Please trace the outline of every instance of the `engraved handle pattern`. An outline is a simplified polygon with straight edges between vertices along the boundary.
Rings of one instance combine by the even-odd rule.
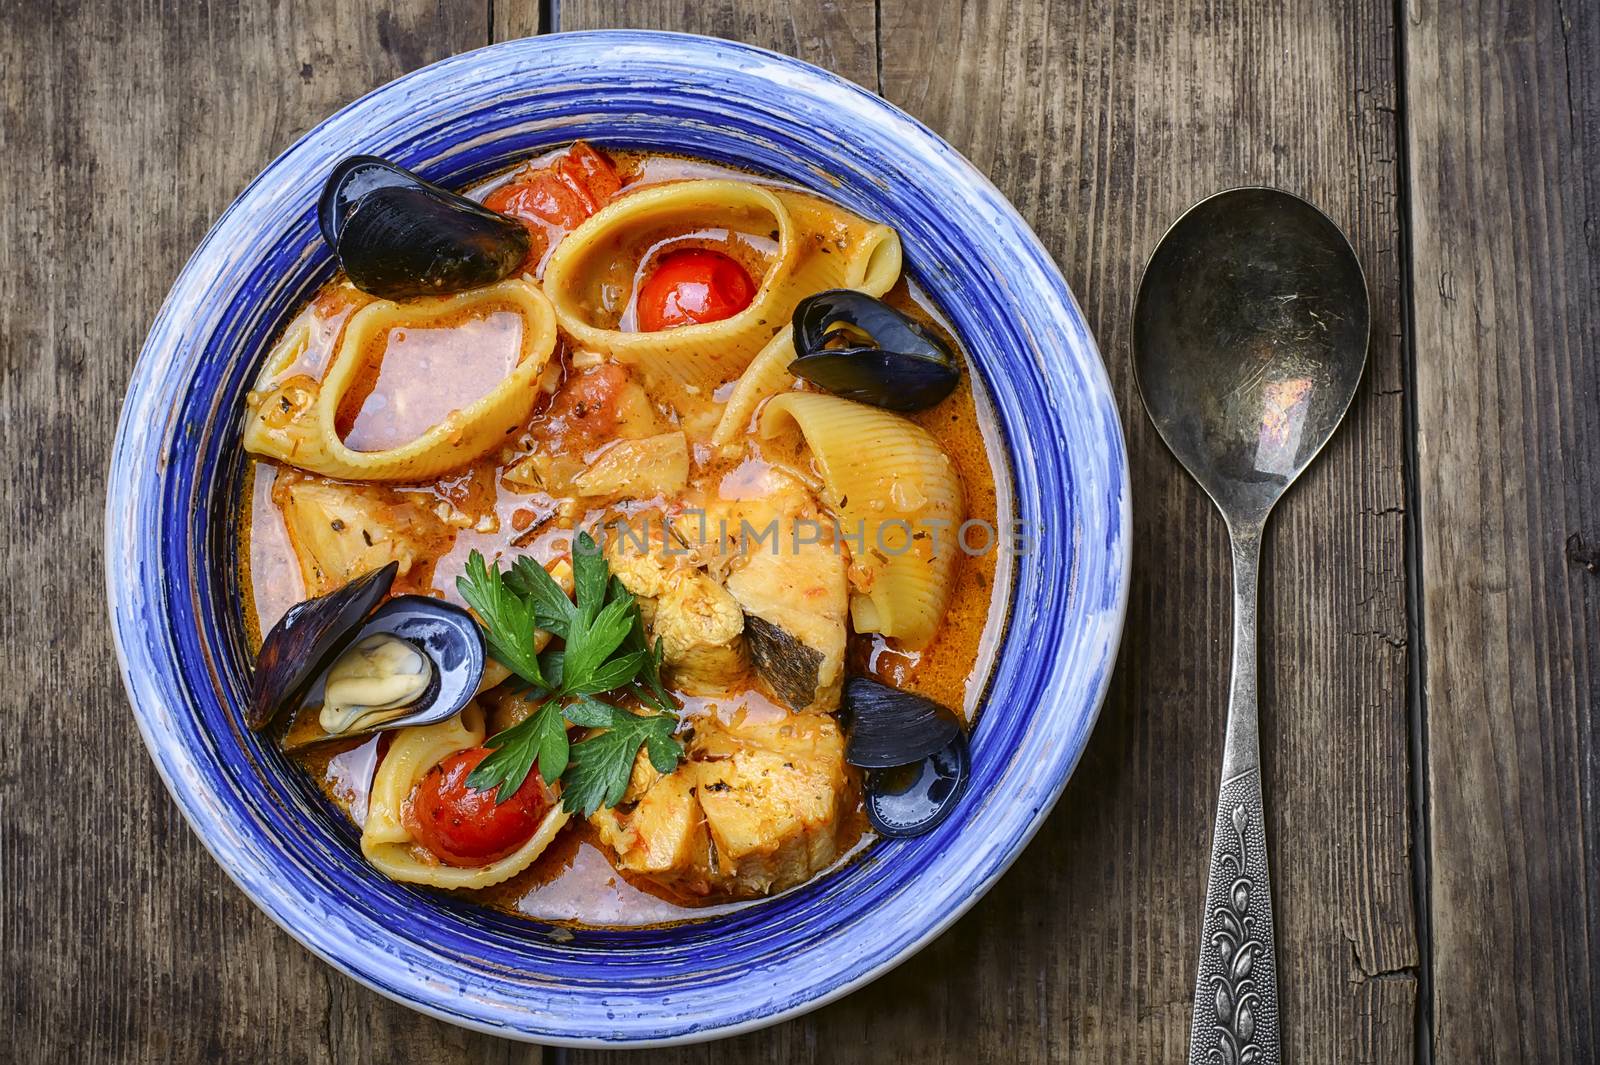
[[[1190,1065],[1280,1065],[1275,947],[1260,765],[1257,702],[1257,593],[1262,521],[1231,526],[1235,594],[1232,681],[1222,769],[1191,1028]]]
[[[1221,785],[1192,1022],[1190,1065],[1280,1065],[1274,937],[1260,773],[1254,769]]]

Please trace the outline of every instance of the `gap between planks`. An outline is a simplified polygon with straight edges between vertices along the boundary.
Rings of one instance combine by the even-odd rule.
[[[1430,877],[1431,839],[1427,796],[1428,756],[1426,670],[1426,638],[1422,597],[1422,517],[1419,475],[1416,344],[1415,260],[1413,250],[1414,205],[1409,160],[1409,73],[1407,65],[1407,0],[1394,0],[1395,138],[1397,171],[1401,350],[1403,390],[1401,405],[1405,449],[1401,460],[1404,504],[1403,537],[1408,654],[1406,684],[1413,905],[1417,950],[1414,1051],[1416,1065],[1433,1065],[1432,1000],[1433,958]]]

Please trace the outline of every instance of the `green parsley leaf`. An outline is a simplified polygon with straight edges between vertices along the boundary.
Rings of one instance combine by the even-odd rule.
[[[563,777],[563,803],[570,812],[586,817],[601,807],[615,806],[625,793],[638,751],[644,746],[652,763],[661,772],[671,772],[683,754],[681,744],[672,736],[678,719],[666,714],[637,715],[594,699],[580,698],[566,708],[565,715],[576,724],[602,730],[571,746],[569,767]]]
[[[566,719],[581,727],[596,728],[610,727],[614,722],[618,714],[626,712],[612,705],[593,698],[581,698],[572,701],[563,710]]]
[[[542,689],[549,687],[541,670],[535,645],[535,634],[538,626],[534,604],[508,587],[497,562],[491,567],[486,565],[482,555],[474,549],[469,556],[464,575],[457,578],[458,591],[479,617],[489,649],[494,657],[526,681]]]
[[[552,700],[543,704],[528,718],[488,739],[484,744],[494,751],[479,763],[467,779],[468,787],[482,791],[497,787],[496,803],[503,803],[516,793],[536,763],[547,786],[554,784],[568,767],[570,747],[560,704]]]
[[[631,630],[622,645],[622,649],[630,653],[644,652],[645,656],[639,672],[643,683],[636,682],[629,685],[630,691],[644,702],[664,712],[676,713],[680,710],[675,699],[665,688],[661,680],[660,670],[664,655],[664,644],[659,637],[653,649],[649,643],[641,612],[636,601],[632,601]],[[632,599],[631,595],[616,577],[612,577],[612,595]]]
[[[673,772],[684,755],[683,745],[668,731],[652,730],[646,734],[645,741],[648,756],[654,768],[661,774]]]
[[[574,574],[575,595],[578,615],[586,621],[593,619],[605,603],[607,587],[610,575],[609,568],[599,547],[587,532],[580,531],[575,538],[571,550],[571,557]]]
[[[585,615],[582,604],[567,637],[565,650],[563,694],[574,693],[585,688],[597,693],[631,680],[638,666],[618,683],[607,687],[593,688],[592,677],[620,646],[631,630],[633,602],[630,596],[628,600],[614,599],[593,615]]]
[[[624,687],[630,684],[642,665],[646,653],[636,652],[609,660],[589,674],[585,680],[564,689],[566,693],[576,695],[596,695]]]
[[[557,691],[561,689],[565,673],[565,650],[557,648],[547,648],[539,657],[542,670],[552,691]]]
[[[533,601],[538,627],[564,639],[577,609],[567,594],[545,568],[527,556],[520,556],[505,577],[505,583],[518,596]]]

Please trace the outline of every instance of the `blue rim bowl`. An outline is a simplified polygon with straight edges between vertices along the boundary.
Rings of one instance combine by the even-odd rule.
[[[1013,861],[1050,811],[1085,746],[1113,667],[1128,591],[1130,507],[1125,442],[1103,364],[1082,314],[1046,250],[1000,193],[951,147],[915,120],[861,88],[795,59],[724,41],[674,34],[619,31],[554,35],[496,45],[434,64],[378,89],[323,122],[267,167],[215,224],[181,274],[156,319],[132,376],[111,461],[107,507],[107,580],[111,619],[125,684],[144,740],[172,795],[209,851],[258,906],[317,955],[369,987],[425,1013],[491,1034],[565,1045],[671,1044],[735,1034],[810,1010],[867,982],[924,946],[968,909]],[[661,929],[560,931],[384,879],[361,860],[355,831],[279,753],[240,727],[248,666],[239,617],[234,513],[245,465],[240,446],[241,400],[274,333],[333,270],[313,212],[322,178],[343,155],[380,153],[447,185],[474,181],[540,149],[577,138],[687,153],[782,175],[899,229],[911,272],[954,322],[992,394],[1012,467],[1016,517],[1038,531],[1033,551],[1016,568],[1011,622],[974,740],[972,782],[953,815],[928,836],[879,843],[861,859],[800,889],[726,916]]]

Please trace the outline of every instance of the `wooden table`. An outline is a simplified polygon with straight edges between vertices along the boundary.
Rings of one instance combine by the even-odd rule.
[[[1227,682],[1228,560],[1223,526],[1144,421],[1128,371],[1128,310],[1143,260],[1169,221],[1202,195],[1239,183],[1271,183],[1311,197],[1352,235],[1374,297],[1371,363],[1349,422],[1275,516],[1265,557],[1261,686],[1288,1062],[1583,1062],[1600,1056],[1600,234],[1600,6],[1592,0],[1091,0],[1069,3],[938,0],[566,0],[558,10],[510,0],[6,4],[0,39],[0,329],[4,536],[0,872],[7,1055],[26,1061],[621,1062],[622,1056],[500,1044],[412,1014],[336,974],[278,930],[233,887],[184,825],[136,739],[105,631],[100,552],[104,472],[123,387],[158,302],[207,227],[254,174],[317,120],[364,91],[428,62],[490,42],[555,29],[640,25],[717,34],[792,52],[875,89],[949,138],[1010,196],[1056,256],[1097,333],[1125,415],[1135,488],[1134,586],[1117,680],[1087,754],[1044,832],[994,891],[938,943],[874,986],[803,1019],[738,1040],[638,1058],[667,1063],[1183,1062]]]

